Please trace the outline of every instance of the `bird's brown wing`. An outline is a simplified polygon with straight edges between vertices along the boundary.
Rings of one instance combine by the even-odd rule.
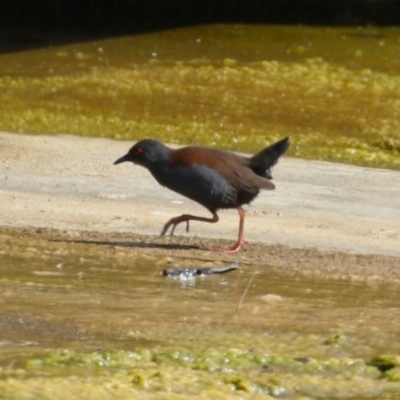
[[[215,170],[236,189],[239,197],[250,198],[254,198],[258,193],[260,189],[271,190],[276,187],[271,181],[256,174],[250,167],[250,161],[249,159],[230,152],[205,148],[191,147],[186,147],[172,152],[171,164],[183,166],[202,165],[206,166]]]

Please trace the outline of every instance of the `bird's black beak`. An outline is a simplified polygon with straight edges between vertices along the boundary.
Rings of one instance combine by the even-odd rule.
[[[128,156],[128,154],[125,155],[118,159],[113,163],[114,165],[129,161]]]

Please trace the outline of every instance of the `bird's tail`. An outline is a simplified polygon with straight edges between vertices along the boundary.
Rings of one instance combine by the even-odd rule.
[[[289,136],[269,146],[261,151],[250,158],[250,167],[256,174],[264,177],[268,179],[272,179],[272,172],[273,166],[277,164],[279,157],[286,152],[289,147],[289,142],[290,136]]]

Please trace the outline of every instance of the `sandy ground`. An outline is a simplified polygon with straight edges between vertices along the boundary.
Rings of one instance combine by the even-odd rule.
[[[112,165],[113,161],[125,153],[133,143],[94,138],[84,138],[66,135],[50,136],[28,136],[0,132],[0,226],[14,229],[43,228],[76,235],[83,234],[93,237],[125,237],[139,235],[141,239],[153,243],[149,248],[157,248],[157,237],[164,223],[171,217],[186,213],[208,216],[208,210],[160,186],[145,169],[130,164]],[[277,264],[298,265],[302,262],[316,269],[329,265],[341,269],[360,269],[365,275],[400,276],[400,173],[396,171],[364,168],[325,162],[309,161],[283,157],[274,171],[275,191],[263,192],[247,209],[245,228],[246,241],[250,242],[238,256]],[[237,236],[238,218],[236,210],[221,211],[219,224],[191,223],[191,233],[186,233],[183,225],[177,228],[175,238],[162,239],[163,246],[169,243],[198,244],[203,253],[211,238],[213,247],[230,243],[215,243],[222,238],[234,242]],[[199,249],[194,255],[188,252],[188,256],[200,256]]]

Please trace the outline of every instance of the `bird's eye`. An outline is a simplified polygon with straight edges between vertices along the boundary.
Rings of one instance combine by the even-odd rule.
[[[142,148],[138,147],[139,148],[135,149],[134,153],[136,156],[141,155],[143,151]]]

